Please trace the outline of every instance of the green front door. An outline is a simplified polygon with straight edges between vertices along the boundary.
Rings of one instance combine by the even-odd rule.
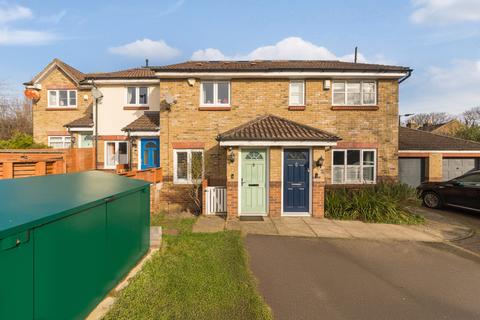
[[[240,214],[244,215],[247,214],[266,214],[266,149],[243,149],[241,152],[241,195],[240,193],[241,201],[241,210]]]

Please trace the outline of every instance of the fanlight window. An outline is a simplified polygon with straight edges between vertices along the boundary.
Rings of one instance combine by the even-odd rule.
[[[255,151],[250,151],[252,152],[249,152],[245,158],[245,159],[250,160],[263,160],[263,157],[259,152]]]
[[[304,152],[292,152],[288,153],[288,160],[307,160],[306,155]]]

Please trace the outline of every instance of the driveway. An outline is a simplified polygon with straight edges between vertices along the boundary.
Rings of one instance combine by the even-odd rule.
[[[308,238],[248,235],[246,241],[252,271],[259,281],[259,288],[266,301],[271,306],[275,319],[480,319],[480,305],[477,300],[480,295],[480,258],[442,243],[407,242],[379,240],[346,239]]]

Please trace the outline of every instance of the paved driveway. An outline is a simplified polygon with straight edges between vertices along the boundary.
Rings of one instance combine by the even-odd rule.
[[[480,258],[440,243],[405,242],[346,239],[307,238],[248,235],[246,241],[252,270],[259,281],[260,291],[272,308],[276,319],[480,319],[480,297]]]

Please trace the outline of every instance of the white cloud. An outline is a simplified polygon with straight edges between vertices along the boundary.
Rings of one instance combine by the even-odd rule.
[[[478,83],[480,83],[480,59],[476,60],[457,60],[447,67],[441,67],[433,66],[427,69],[425,73],[407,81],[407,86],[403,89],[414,90],[406,99],[401,101],[402,111],[426,112],[439,111],[457,114],[468,108],[480,105],[480,92],[478,89]]]
[[[334,60],[353,61],[354,57],[353,53],[342,56],[338,56],[323,46],[318,46],[299,37],[289,37],[280,41],[273,45],[262,46],[246,54],[239,53],[229,56],[224,54],[219,49],[211,48],[198,50],[193,53],[191,59],[194,60],[273,60],[277,59],[284,60],[300,60],[304,59],[317,60]],[[358,57],[358,62],[367,62],[367,59],[359,52]]]
[[[52,33],[48,32],[29,30],[24,30],[10,29],[6,27],[0,29],[0,46],[3,45],[43,45],[51,43],[58,39],[58,36]]]
[[[61,21],[66,14],[66,10],[61,10],[60,12],[47,16],[41,17],[39,20],[42,22],[48,23],[57,24]]]
[[[0,2],[0,24],[6,24],[6,23],[22,19],[28,19],[33,17],[33,13],[32,12],[29,8],[17,5],[9,5],[5,3]]]
[[[173,13],[177,11],[184,3],[184,0],[177,0],[172,6],[163,11],[158,12],[157,15],[162,16],[168,15]]]
[[[416,23],[447,24],[457,22],[469,22],[480,21],[480,0],[412,0],[412,4],[414,5],[415,9],[411,16],[411,20]]]
[[[165,41],[161,40],[156,41],[148,39],[142,39],[144,40],[139,40],[123,45],[115,47],[110,47],[109,52],[113,54],[121,55],[129,57],[140,58],[148,58],[160,60],[168,60],[177,57],[182,53],[177,49],[169,46]]]

